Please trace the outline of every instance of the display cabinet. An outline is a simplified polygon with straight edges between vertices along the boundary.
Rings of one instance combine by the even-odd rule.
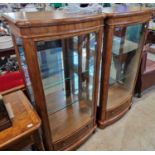
[[[148,26],[148,22],[152,15],[152,10],[146,8],[138,7],[129,7],[121,5],[116,5],[115,7],[105,8],[103,12],[106,13],[105,24],[103,47],[101,74],[100,100],[99,103],[97,117],[99,127],[103,128],[104,127],[112,123],[117,120],[126,113],[131,106],[133,93],[133,92],[137,75],[140,59],[141,53],[143,46],[147,28]]]
[[[3,15],[8,22],[10,26],[13,38],[20,64],[20,67],[23,72],[25,78],[25,82],[31,103],[33,103],[42,119],[42,134],[46,150],[72,150],[82,143],[95,131],[96,125],[96,111],[98,95],[99,75],[99,63],[101,56],[104,14],[94,14],[90,15],[82,14],[71,14],[60,11],[54,11],[52,12],[41,12],[27,13],[23,12],[19,13],[8,13]]]

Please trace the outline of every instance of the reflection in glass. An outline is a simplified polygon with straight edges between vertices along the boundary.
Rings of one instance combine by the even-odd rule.
[[[27,90],[27,92],[32,104],[35,105],[34,97],[31,83],[29,75],[28,68],[26,61],[24,52],[23,48],[23,44],[21,38],[17,37],[14,39],[16,39],[16,43],[18,50],[20,58],[21,65],[23,72],[25,79],[24,77],[25,81]]]
[[[42,80],[43,87],[47,106],[48,113],[52,131],[53,141],[57,141],[61,136],[61,138],[81,127],[87,122],[91,120],[93,105],[92,103],[93,97],[94,66],[94,62],[96,46],[95,47],[96,41],[96,37],[94,33],[84,35],[76,36],[69,38],[59,40],[47,41],[40,41],[36,43],[37,47],[37,51],[38,59]],[[68,129],[71,132],[67,132]]]
[[[139,60],[140,52],[139,48],[141,35],[142,35],[143,25],[141,24],[136,24],[138,25],[133,25],[126,27],[116,27],[114,31],[113,43],[112,52],[111,64],[109,82],[108,101],[108,105],[107,107],[108,109],[116,107],[130,98],[132,93],[134,82],[137,70]]]

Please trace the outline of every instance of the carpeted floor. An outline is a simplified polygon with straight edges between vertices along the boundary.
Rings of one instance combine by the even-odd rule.
[[[97,129],[96,133],[91,136],[78,150],[83,151],[88,150],[92,151],[103,150],[111,151],[116,150],[155,150],[155,86],[150,89],[144,92],[142,98],[134,98],[133,100],[133,104],[131,110],[121,119],[112,125],[103,129]]]

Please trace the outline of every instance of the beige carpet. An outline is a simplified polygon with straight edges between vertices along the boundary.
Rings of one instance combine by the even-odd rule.
[[[146,91],[140,99],[136,98],[133,99],[133,104],[131,110],[121,119],[112,125],[107,127],[104,129],[97,129],[96,133],[91,136],[78,150],[82,151],[86,150],[90,150],[94,151],[101,150],[113,151],[114,150],[155,150],[155,87],[152,87],[152,88]]]

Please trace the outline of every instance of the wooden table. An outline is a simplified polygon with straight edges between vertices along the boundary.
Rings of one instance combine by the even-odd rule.
[[[44,150],[42,142],[38,131],[41,124],[41,120],[22,91],[17,91],[3,96],[5,104],[10,104],[14,116],[12,119],[12,127],[6,129],[0,132],[0,150],[20,150],[24,148],[26,146],[32,145],[36,147],[38,151],[39,150]]]

